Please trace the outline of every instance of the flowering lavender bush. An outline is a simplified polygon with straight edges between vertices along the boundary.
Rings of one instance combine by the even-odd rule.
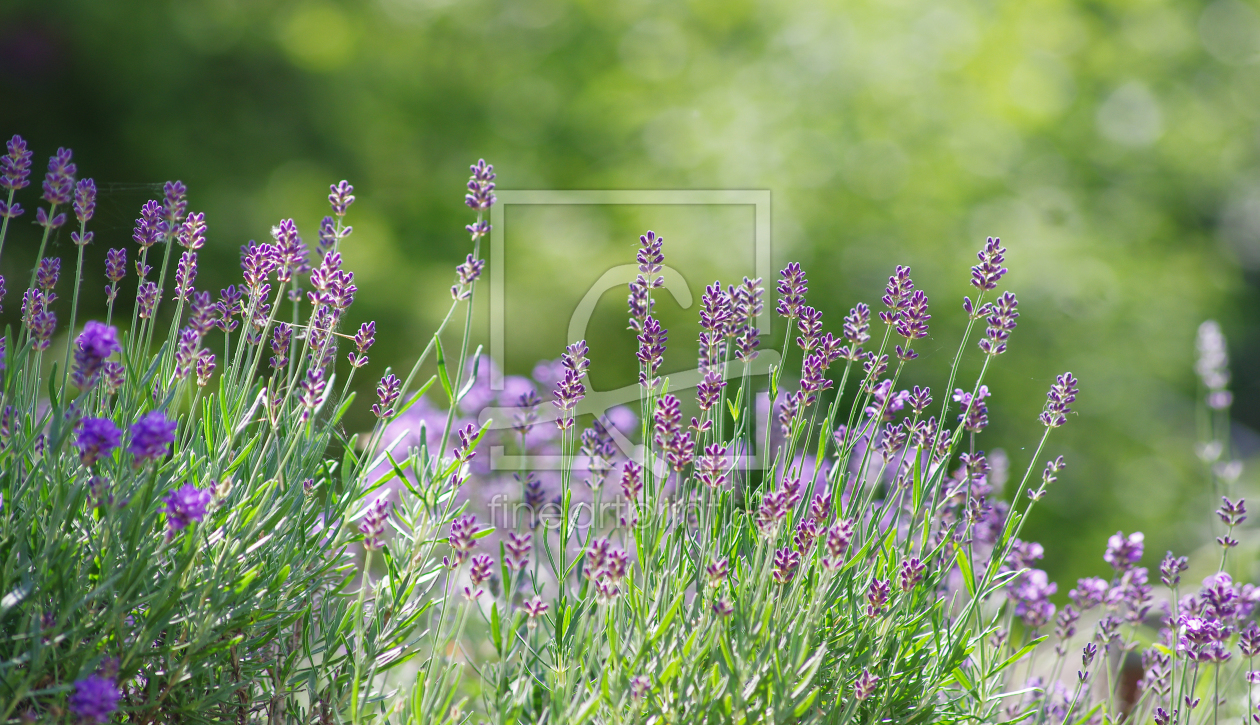
[[[639,409],[595,410],[587,399],[591,352],[584,340],[497,392],[488,387],[490,361],[470,349],[472,311],[496,175],[484,160],[473,166],[466,197],[472,250],[455,271],[447,317],[405,377],[388,370],[376,387],[373,430],[350,436],[342,429],[354,379],[376,338],[374,322],[349,333],[340,324],[357,291],[338,251],[349,239],[353,186],[333,184],[314,259],[292,219],[279,222],[269,242],[242,246],[242,282],[213,294],[196,288],[197,252],[208,240],[204,215],[189,210],[186,188],[174,181],[136,219],[132,299],[126,247],[108,252],[105,322],[75,320],[96,189],[62,148],[50,161],[36,218],[44,233],[17,330],[5,330],[0,455],[0,711],[6,721],[151,722],[731,722],[1193,722],[1248,715],[1260,629],[1250,621],[1260,590],[1236,584],[1226,569],[1246,504],[1224,497],[1220,561],[1199,592],[1179,599],[1189,560],[1168,554],[1159,569],[1170,603],[1156,606],[1140,533],[1113,535],[1102,557],[1113,575],[1079,580],[1062,611],[1051,601],[1058,589],[1036,565],[1044,548],[1019,538],[1023,523],[1066,465],[1045,451],[1052,431],[1069,423],[1079,384],[1071,372],[1054,376],[1039,416],[1045,430],[1006,502],[1000,499],[1010,461],[980,448],[988,424],[986,372],[1010,346],[1019,315],[1016,295],[999,290],[1007,252],[996,238],[985,241],[962,304],[968,316],[944,392],[906,383],[933,316],[908,267],[896,266],[877,312],[858,302],[831,333],[809,301],[807,273],[795,263],[781,273],[775,310],[786,322],[782,360],[763,378],[752,374],[763,336],[755,324],[766,303],[762,279],[710,284],[701,299],[698,382],[693,393],[674,386],[660,368],[670,335],[654,314],[654,291],[663,287],[664,238],[643,234],[629,296],[629,328],[638,340]],[[1200,333],[1208,435],[1200,451],[1222,496],[1238,473],[1227,452],[1228,373],[1220,330],[1207,324]],[[78,222],[76,270],[64,356],[53,351],[61,260],[43,257],[50,234],[69,221],[67,204]],[[0,162],[0,251],[9,222],[24,213],[14,195],[28,185],[32,153],[14,136]],[[486,440],[514,453],[521,466],[502,472],[477,451]],[[1122,688],[1128,653],[1143,646],[1135,691]],[[980,355],[980,375],[962,387],[958,373],[968,355]],[[462,306],[465,324],[457,344],[442,336]],[[530,470],[531,455],[560,462],[550,470]],[[177,243],[171,298],[162,304]],[[431,355],[437,374],[417,384]]]

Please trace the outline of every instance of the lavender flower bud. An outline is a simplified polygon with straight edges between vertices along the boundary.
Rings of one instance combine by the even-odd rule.
[[[1118,571],[1127,571],[1139,562],[1143,554],[1144,546],[1144,534],[1140,532],[1134,532],[1126,537],[1123,533],[1119,531],[1108,539],[1108,545],[1103,557],[1105,561]]]
[[[401,393],[401,381],[392,373],[384,376],[377,385],[378,403],[372,405],[371,412],[379,419],[383,419],[393,415],[394,411],[392,407],[397,400]]]
[[[932,317],[928,312],[928,298],[921,290],[916,290],[911,294],[904,311],[896,321],[896,330],[899,335],[909,340],[925,338],[928,334],[928,326],[927,321]]]
[[[6,144],[7,154],[0,158],[0,186],[12,192],[26,187],[29,183],[28,179],[32,164],[33,152],[28,149],[25,141],[18,135],[14,135]]]
[[[205,387],[208,383],[216,367],[215,355],[207,348],[200,351],[196,366],[196,371],[197,383],[199,387]]]
[[[631,678],[630,685],[630,692],[632,700],[642,700],[649,692],[651,683],[647,677],[639,675]]]
[[[715,600],[712,606],[712,611],[717,615],[721,617],[730,617],[734,612],[734,606],[728,599],[719,597],[719,598]]]
[[[642,466],[632,461],[627,460],[623,465],[622,474],[620,481],[620,487],[623,494],[629,501],[635,501],[643,489]]]
[[[184,529],[193,522],[200,522],[204,519],[208,506],[212,500],[212,493],[210,489],[201,490],[191,483],[187,483],[183,487],[169,492],[163,500],[166,506],[163,510],[167,518],[168,530],[167,535],[168,541],[177,532]]]
[[[1207,391],[1207,403],[1210,409],[1221,410],[1228,408],[1232,402],[1232,394],[1226,388],[1230,380],[1229,361],[1226,340],[1218,323],[1208,319],[1199,326],[1196,344],[1198,356],[1195,369]]]
[[[492,166],[482,159],[470,167],[471,175],[468,185],[468,192],[465,198],[466,205],[473,210],[480,211],[488,210],[496,201],[494,193],[495,185],[493,181],[496,177]]]
[[[898,576],[898,585],[902,592],[910,592],[923,578],[926,565],[917,558],[912,558],[902,562],[900,568]]]
[[[47,293],[56,285],[59,278],[60,268],[60,258],[42,258],[38,264],[36,276],[38,286]],[[49,303],[55,299],[54,295],[48,294]]]
[[[728,578],[729,572],[729,560],[726,558],[721,558],[712,561],[706,568],[705,572],[710,586],[717,587],[721,585]]]
[[[299,399],[304,408],[301,420],[306,421],[313,415],[314,409],[319,403],[325,387],[325,381],[323,368],[315,366],[308,369],[307,374],[300,383],[300,392]]]
[[[358,530],[364,537],[364,548],[371,550],[381,549],[384,544],[381,538],[384,532],[391,505],[384,495],[376,499],[368,508],[358,526]]]
[[[537,409],[542,402],[538,397],[536,392],[531,388],[518,397],[517,412],[514,417],[513,430],[523,436],[527,435],[537,422],[538,418]]]
[[[80,424],[75,445],[80,451],[80,459],[84,466],[91,466],[97,461],[109,456],[121,443],[121,432],[113,422],[106,418],[86,418]]]
[[[1175,557],[1170,550],[1162,561],[1160,566],[1161,578],[1162,583],[1170,588],[1178,586],[1181,580],[1180,574],[1189,569],[1188,557]]]
[[[164,207],[167,221],[172,225],[183,220],[187,208],[186,187],[181,181],[166,181],[163,188],[164,194]]]
[[[780,272],[780,279],[777,285],[777,291],[780,296],[776,311],[780,316],[791,319],[798,317],[805,300],[805,295],[808,290],[807,279],[799,263],[792,262]]]
[[[802,555],[807,555],[812,548],[819,534],[818,526],[814,520],[810,518],[803,518],[797,525],[793,538],[793,542]]]
[[[1225,497],[1222,497],[1223,504],[1216,512],[1221,521],[1231,528],[1242,524],[1246,519],[1245,499],[1239,499],[1236,503]]]
[[[987,318],[986,339],[982,339],[978,344],[981,350],[990,355],[1000,354],[1006,350],[1006,345],[1010,332],[1015,329],[1019,314],[1016,310],[1018,303],[1014,294],[1008,291],[999,296],[993,305],[992,312]]]
[[[955,389],[952,399],[960,404],[962,412],[958,417],[958,421],[963,423],[964,430],[971,432],[980,432],[988,425],[987,404],[983,402],[990,394],[987,386],[981,385],[974,396],[969,392],[959,389]]]
[[[914,288],[914,284],[910,276],[911,268],[899,264],[895,270],[894,275],[890,276],[885,293],[881,300],[889,311],[879,313],[880,320],[890,326],[895,325],[907,309]]]
[[[33,315],[29,326],[32,340],[32,348],[37,351],[46,351],[51,344],[51,340],[56,328],[56,315],[49,311],[42,311]]]
[[[36,213],[36,224],[49,229],[55,229],[60,227],[67,221],[67,215],[63,213],[52,215],[42,207],[38,207]],[[16,214],[11,215],[16,216]]]
[[[1255,622],[1250,622],[1246,628],[1240,633],[1239,645],[1241,653],[1244,657],[1252,658],[1260,652],[1260,631]]]
[[[865,612],[868,617],[873,619],[879,617],[883,611],[883,607],[887,604],[891,589],[891,583],[887,580],[874,579],[871,583],[866,594],[867,604]]]
[[[177,236],[178,243],[189,251],[195,251],[201,248],[205,242],[206,225],[204,213],[199,212],[188,215],[181,226]]]
[[[42,199],[55,206],[70,203],[73,190],[73,176],[77,170],[75,164],[71,163],[72,153],[70,149],[58,148],[56,154],[49,159],[48,169],[43,184],[43,192]]]
[[[122,694],[114,682],[98,674],[93,674],[74,682],[74,690],[67,702],[70,711],[83,721],[101,724],[109,722],[113,713],[117,710]]]
[[[880,679],[878,676],[871,674],[868,670],[864,669],[861,675],[860,674],[854,684],[854,696],[859,701],[864,701],[870,698],[874,693]]]
[[[85,224],[93,217],[96,204],[97,189],[93,180],[89,178],[79,181],[75,188],[73,207],[74,213],[81,224]]]
[[[448,542],[454,551],[456,565],[462,563],[476,546],[476,535],[480,528],[476,523],[476,517],[470,514],[455,519],[451,524]]]
[[[802,334],[796,341],[799,347],[807,354],[818,346],[821,339],[822,329],[822,313],[814,308],[807,305],[803,305],[799,307],[797,323],[798,329]]]
[[[728,458],[728,447],[717,443],[707,446],[704,450],[704,455],[696,462],[696,476],[699,481],[712,489],[717,489],[726,484],[730,462]]]
[[[349,207],[355,200],[353,193],[354,187],[345,180],[343,180],[338,183],[330,186],[329,202],[333,212],[338,217],[344,217]]]
[[[639,346],[636,355],[641,367],[639,379],[641,387],[650,389],[657,384],[656,376],[662,362],[668,338],[666,329],[661,326],[655,318],[649,316],[643,321],[642,330],[637,336]]]
[[[23,215],[25,211],[20,204],[15,202],[11,204],[3,200],[0,200],[0,219],[9,218],[15,218]],[[0,157],[1,161],[9,157]]]
[[[1097,645],[1091,642],[1084,645],[1082,653],[1082,666],[1087,669],[1092,663],[1098,651]]]
[[[106,276],[108,280],[115,283],[120,281],[126,276],[126,253],[125,249],[111,249],[107,251],[106,264]]]
[[[705,375],[703,380],[697,387],[697,399],[701,410],[707,412],[716,404],[726,383],[717,370],[710,370]]]
[[[465,597],[471,601],[478,598],[485,592],[478,588],[481,584],[490,579],[494,563],[493,558],[485,554],[480,554],[472,557],[470,572],[471,587],[465,587]]]
[[[177,425],[176,421],[170,420],[160,411],[151,411],[138,419],[130,428],[130,442],[128,451],[134,455],[138,462],[156,459],[165,456],[169,451],[169,447],[174,441]]]
[[[535,596],[534,598],[525,602],[523,608],[527,615],[527,626],[530,631],[536,628],[538,618],[542,617],[549,608],[548,604],[542,601],[541,597]]]
[[[93,320],[86,323],[84,330],[77,339],[74,356],[75,368],[72,378],[76,386],[84,391],[95,383],[106,359],[115,352],[120,352],[122,348],[117,338],[117,329]]]
[[[193,252],[186,252],[182,253],[177,265],[175,280],[176,284],[175,296],[177,300],[186,301],[193,291],[193,286],[197,273],[197,254]]]
[[[148,319],[152,316],[159,301],[161,294],[157,284],[153,282],[146,282],[140,285],[137,297],[138,315],[140,319]]]
[[[274,354],[270,359],[270,364],[273,369],[279,369],[285,367],[289,361],[288,357],[291,345],[292,327],[287,323],[279,322],[274,329],[271,344],[271,348]]]
[[[1067,413],[1071,412],[1070,404],[1074,402],[1078,392],[1077,381],[1069,371],[1058,376],[1047,395],[1047,402],[1039,418],[1045,426],[1053,428],[1065,425]]]
[[[162,241],[169,230],[169,225],[165,218],[165,210],[156,200],[150,200],[144,204],[141,210],[141,215],[136,221],[132,239],[143,249],[147,249]]]
[[[1001,247],[999,238],[988,237],[985,246],[977,255],[981,264],[971,267],[973,286],[982,291],[990,291],[995,289],[1002,276],[1009,271],[1001,266],[1004,261],[1005,248]]]
[[[916,385],[906,399],[906,403],[913,411],[915,416],[921,416],[932,403],[932,399],[929,387],[921,387]]]
[[[508,532],[508,540],[503,543],[506,551],[505,562],[509,569],[520,571],[525,569],[529,562],[529,555],[532,550],[532,536],[528,532],[520,536],[514,532]]]
[[[332,251],[338,240],[335,222],[331,216],[325,216],[322,220],[320,225],[318,237],[318,250],[321,256]]]
[[[772,576],[776,583],[781,584],[785,584],[791,581],[800,562],[800,554],[785,546],[777,550],[774,555],[774,565]]]

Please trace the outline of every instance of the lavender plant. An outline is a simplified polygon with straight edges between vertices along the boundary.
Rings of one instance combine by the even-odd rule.
[[[205,214],[190,211],[185,186],[173,181],[139,211],[129,267],[126,246],[107,253],[106,320],[77,321],[96,188],[61,148],[50,160],[35,217],[43,232],[17,329],[6,328],[0,375],[0,712],[6,722],[637,722],[1200,722],[1251,715],[1260,629],[1250,621],[1260,590],[1233,584],[1228,556],[1247,511],[1230,489],[1241,470],[1229,455],[1227,357],[1219,327],[1200,328],[1203,457],[1221,504],[1220,560],[1197,594],[1180,597],[1189,559],[1168,554],[1159,569],[1171,600],[1156,606],[1140,532],[1111,536],[1103,556],[1112,576],[1081,579],[1060,612],[1037,543],[1020,539],[1023,524],[1066,465],[1046,451],[1051,432],[1068,423],[1079,387],[1071,372],[1054,376],[1039,417],[1044,430],[1006,502],[1000,498],[1011,461],[981,447],[989,422],[987,372],[1012,342],[1020,312],[1014,293],[1001,291],[1006,251],[995,237],[981,247],[962,306],[968,318],[943,392],[907,382],[933,315],[908,266],[896,266],[877,310],[857,302],[832,333],[809,301],[807,273],[795,262],[781,272],[774,311],[785,320],[781,359],[760,375],[764,280],[709,284],[702,298],[694,394],[661,370],[670,335],[655,314],[653,292],[663,286],[665,240],[651,231],[641,236],[627,305],[639,363],[639,408],[596,409],[588,396],[591,351],[583,340],[498,392],[488,387],[494,362],[471,349],[473,307],[496,182],[493,166],[478,161],[467,186],[471,250],[454,273],[449,312],[405,377],[387,369],[369,406],[377,423],[357,436],[343,430],[357,371],[367,364],[377,326],[342,329],[357,290],[341,259],[354,188],[334,183],[313,258],[292,219],[281,220],[268,242],[241,247],[241,282],[214,293],[196,288],[197,253],[208,240]],[[32,154],[16,135],[0,160],[0,250],[29,178]],[[71,212],[78,225],[68,326],[58,328],[62,261],[44,252]],[[515,471],[493,466],[477,450],[487,440],[515,455]],[[1136,696],[1120,687],[1132,652],[1144,647]],[[499,483],[519,491],[510,510],[480,495]],[[980,356],[978,377],[958,382],[968,356]],[[530,470],[531,455],[559,462],[552,470]],[[462,309],[458,340],[444,336]]]

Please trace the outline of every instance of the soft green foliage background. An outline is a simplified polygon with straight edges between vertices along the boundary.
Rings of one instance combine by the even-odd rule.
[[[1020,327],[992,375],[991,427],[979,445],[1004,448],[1022,473],[1045,391],[1054,374],[1070,368],[1083,381],[1077,415],[1054,443],[1070,464],[1026,531],[1046,544],[1048,570],[1062,582],[1101,572],[1104,537],[1118,528],[1147,530],[1149,565],[1168,547],[1183,553],[1206,542],[1212,501],[1194,445],[1193,338],[1202,318],[1221,318],[1234,347],[1238,421],[1260,426],[1260,311],[1255,270],[1260,269],[1260,9],[1248,2],[968,2],[733,0],[581,2],[457,0],[76,2],[44,0],[0,4],[0,133],[27,135],[41,164],[57,145],[73,146],[82,175],[94,175],[103,190],[88,274],[99,280],[106,247],[129,245],[131,221],[156,182],[178,177],[190,185],[191,209],[206,211],[210,232],[198,286],[218,288],[236,280],[236,248],[291,215],[312,243],[329,183],[345,177],[356,185],[355,232],[345,254],[361,290],[349,321],[377,319],[379,334],[364,386],[388,365],[407,367],[446,310],[453,266],[468,252],[462,191],[469,163],[483,156],[495,164],[502,189],[770,189],[775,268],[801,260],[830,330],[858,299],[873,303],[895,263],[909,264],[933,303],[933,333],[908,377],[939,390],[960,329],[968,266],[986,235],[1000,235],[1010,250],[1006,287],[1020,295]],[[635,236],[650,227],[666,236],[669,261],[685,273],[697,300],[704,282],[751,273],[751,211],[744,208],[508,208],[506,229],[509,373],[527,373],[538,359],[558,356],[573,307],[599,273],[631,260]],[[635,372],[620,292],[602,299],[591,332],[594,380],[601,389],[629,384]],[[661,302],[673,344],[666,371],[694,365],[694,311]],[[34,258],[35,229],[20,223],[0,267],[7,280],[23,279]],[[11,280],[4,315],[11,320],[21,291]],[[53,250],[68,258],[72,245],[64,228]],[[486,336],[484,288],[478,302],[481,338]],[[352,424],[369,425],[362,397]],[[1255,437],[1238,426],[1244,452]]]

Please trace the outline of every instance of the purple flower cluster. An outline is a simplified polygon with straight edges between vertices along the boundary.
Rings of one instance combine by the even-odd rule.
[[[164,240],[170,229],[165,210],[160,203],[155,200],[150,200],[142,206],[140,217],[136,221],[132,238],[144,251]],[[141,275],[142,279],[146,275]]]
[[[89,466],[100,460],[109,456],[121,443],[121,432],[111,419],[104,418],[86,418],[80,423],[75,445],[80,451],[80,460],[85,466]]]
[[[489,209],[496,201],[494,193],[496,176],[493,165],[487,164],[483,158],[470,167],[471,175],[468,184],[468,192],[465,197],[465,203],[471,209],[481,212]]]
[[[553,404],[561,412],[556,422],[562,431],[572,427],[577,404],[585,397],[586,390],[582,380],[590,363],[586,356],[588,348],[584,339],[568,346],[561,357],[563,376],[557,383],[553,393]]]
[[[1006,349],[1006,343],[1009,338],[1010,332],[1014,330],[1016,326],[1015,320],[1020,316],[1017,310],[1018,303],[1014,294],[1010,292],[1005,292],[990,306],[987,302],[985,306],[990,312],[986,320],[986,337],[978,343],[981,350],[990,355],[997,355],[1003,353]]]
[[[138,419],[130,428],[130,442],[127,450],[134,455],[138,463],[163,457],[169,452],[169,447],[174,441],[177,422],[169,419],[160,411],[151,411]]]
[[[394,414],[393,406],[401,393],[401,381],[392,373],[384,376],[377,385],[378,402],[372,405],[371,412],[379,419],[386,418]]]
[[[1008,270],[1002,266],[1006,249],[1002,247],[999,238],[989,237],[986,241],[984,248],[977,254],[980,264],[971,268],[972,277],[971,282],[979,291],[990,291],[996,288],[998,283]]]
[[[629,564],[629,556],[625,551],[614,547],[607,538],[597,538],[587,547],[583,564],[583,574],[594,586],[596,599],[602,603],[609,603],[616,599],[621,593],[619,584],[628,572]]]
[[[455,554],[454,565],[458,565],[466,559],[475,547],[477,535],[480,528],[476,523],[476,516],[469,514],[456,519],[451,523],[448,541]]]
[[[32,164],[33,152],[29,150],[25,141],[19,135],[15,135],[6,142],[7,155],[0,157],[0,187],[12,192],[24,188],[29,185],[29,176]],[[17,216],[22,213],[19,207],[11,216]]]
[[[1071,411],[1070,404],[1074,402],[1078,393],[1077,380],[1070,371],[1058,376],[1047,395],[1047,402],[1040,416],[1041,422],[1046,426],[1051,428],[1063,426],[1066,421],[1066,415]]]
[[[194,522],[202,522],[212,499],[211,486],[204,490],[198,489],[194,483],[186,483],[185,485],[168,493],[163,499],[165,506],[162,512],[166,514],[168,528],[167,535],[168,540],[173,537],[175,533],[182,530]]]
[[[114,681],[98,674],[92,674],[74,683],[74,691],[68,699],[69,709],[83,721],[97,723],[107,723],[117,708],[122,695]]]
[[[49,303],[56,299],[56,295],[50,292],[56,285],[58,281],[60,272],[60,258],[44,258],[39,261],[36,272],[36,280],[39,288],[45,292]]]
[[[177,300],[186,301],[193,292],[193,286],[197,273],[197,256],[195,252],[186,251],[182,253],[177,265],[175,280],[175,295]]]
[[[364,547],[370,550],[380,549],[384,546],[382,538],[390,509],[390,503],[383,494],[377,498],[368,508],[358,526],[358,530],[364,537]]]
[[[513,531],[508,533],[508,539],[504,543],[506,554],[505,563],[509,569],[519,571],[524,570],[529,562],[529,556],[532,550],[532,535],[528,533],[520,535]]]
[[[194,252],[202,247],[205,242],[206,225],[204,213],[198,212],[187,215],[177,234],[177,242],[187,250]]]
[[[74,354],[75,367],[72,377],[74,384],[81,389],[85,390],[95,384],[107,358],[114,353],[123,350],[118,340],[116,328],[93,320],[86,323],[84,330],[77,339]]]
[[[164,195],[163,208],[165,212],[165,218],[171,226],[181,221],[184,217],[187,207],[186,195],[187,191],[186,186],[179,180],[165,182],[163,187]]]
[[[662,273],[664,257],[662,249],[664,238],[656,235],[654,231],[649,230],[639,238],[640,246],[637,252],[638,274],[629,286],[630,292],[628,303],[630,314],[629,328],[637,333],[642,331],[644,323],[650,318],[655,303],[651,296],[651,290],[661,288],[664,284]]]
[[[1208,320],[1199,325],[1196,342],[1198,354],[1195,369],[1204,387],[1207,391],[1206,402],[1211,409],[1224,410],[1232,404],[1232,394],[1227,388],[1230,381],[1229,359],[1225,337],[1218,323],[1213,320]]]
[[[338,217],[344,217],[349,207],[355,200],[353,193],[354,187],[345,180],[343,180],[338,183],[330,186],[330,194],[328,198],[334,214]]]
[[[96,203],[97,190],[93,178],[80,180],[75,187],[73,206],[74,213],[81,224],[86,224],[94,214]],[[89,232],[80,243],[86,245],[92,236]]]

